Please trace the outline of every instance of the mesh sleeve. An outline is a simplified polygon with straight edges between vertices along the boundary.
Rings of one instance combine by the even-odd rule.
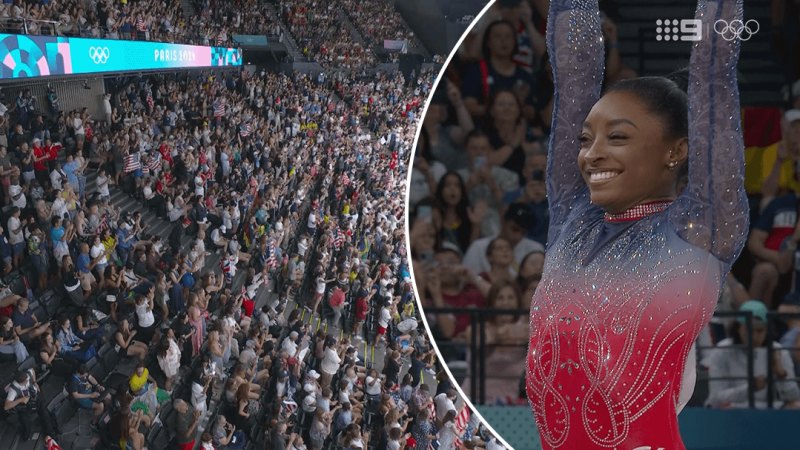
[[[551,0],[547,30],[547,47],[552,68],[555,88],[554,106],[547,167],[547,184],[550,214],[550,229],[549,244],[556,240],[571,208],[583,203],[588,203],[588,191],[577,165],[577,156],[580,148],[578,139],[583,123],[591,108],[599,99],[604,70],[604,48],[597,0]]]
[[[722,21],[742,20],[742,0],[700,0],[697,5],[696,18],[702,21],[703,37],[693,45],[690,66],[688,94],[689,100],[689,132],[688,185],[672,209],[670,219],[679,235],[689,242],[709,251],[720,260],[730,266],[739,255],[744,245],[748,229],[749,209],[744,186],[744,153],[736,70],[741,40],[715,31],[715,22],[721,30]]]

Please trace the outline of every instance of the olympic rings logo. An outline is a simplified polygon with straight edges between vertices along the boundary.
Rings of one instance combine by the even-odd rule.
[[[105,64],[108,60],[110,56],[110,52],[108,47],[95,47],[93,46],[89,48],[89,56],[95,64]]]
[[[731,41],[737,39],[744,41],[748,40],[759,31],[760,27],[759,22],[751,18],[745,22],[741,20],[737,19],[730,22],[721,19],[714,22],[714,31],[727,41]]]

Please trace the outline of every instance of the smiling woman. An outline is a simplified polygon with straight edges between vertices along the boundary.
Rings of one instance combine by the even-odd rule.
[[[723,278],[742,249],[748,227],[748,207],[743,186],[743,154],[736,73],[739,43],[715,35],[694,44],[690,65],[688,96],[670,79],[650,77],[616,83],[600,98],[603,69],[603,47],[597,1],[553,0],[546,34],[556,88],[547,183],[550,206],[550,228],[544,273],[532,299],[526,382],[527,392],[545,449],[601,448],[684,448],[676,417],[694,391],[693,343],[713,312]],[[699,1],[696,17],[709,27],[714,19],[741,19],[741,0]],[[688,185],[679,193],[682,165],[688,160]]]
[[[593,107],[584,123],[580,139],[579,166],[591,193],[591,201],[609,213],[621,212],[649,202],[675,199],[680,172],[677,168],[686,161],[688,150],[688,115],[686,94],[670,79],[659,77],[646,77],[618,82]]]

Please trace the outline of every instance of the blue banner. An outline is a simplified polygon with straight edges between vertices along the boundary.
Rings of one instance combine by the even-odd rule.
[[[59,75],[165,69],[242,66],[242,54],[240,49],[232,48],[198,46],[155,42],[74,38],[47,36],[35,36],[0,34],[0,79],[11,79]]]
[[[260,46],[265,47],[269,45],[267,37],[264,35],[249,35],[233,34],[232,37],[233,41],[238,44],[244,46]]]

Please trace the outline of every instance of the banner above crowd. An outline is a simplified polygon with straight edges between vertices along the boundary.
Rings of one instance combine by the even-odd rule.
[[[242,54],[241,49],[174,44],[157,42],[74,38],[51,36],[35,36],[0,34],[0,69],[0,80],[62,75],[186,68],[242,66]]]

